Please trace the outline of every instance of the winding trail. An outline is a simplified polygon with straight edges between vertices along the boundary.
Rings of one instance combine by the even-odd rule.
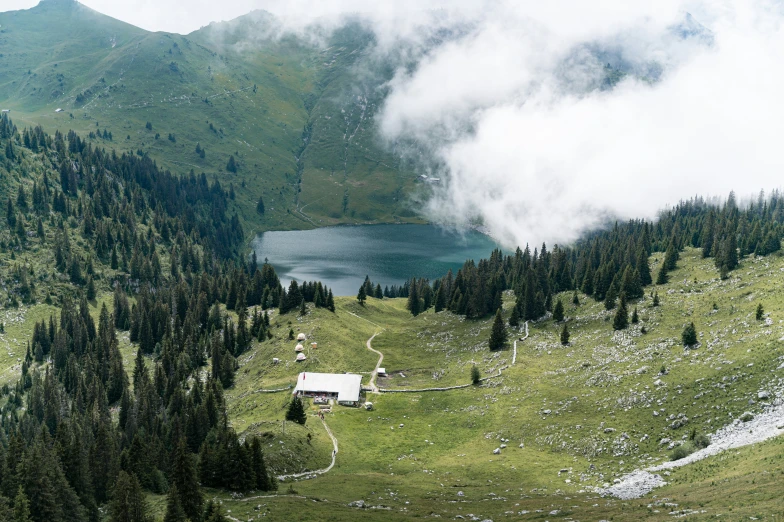
[[[333,444],[333,449],[331,462],[329,466],[323,469],[299,473],[283,475],[277,476],[277,479],[282,482],[288,479],[292,479],[305,478],[305,479],[314,478],[318,475],[324,474],[330,471],[334,467],[337,453],[338,453],[338,441],[324,420],[322,418],[322,423]]]
[[[366,345],[367,349],[379,355],[379,358],[374,369],[371,374],[369,385],[373,393],[378,394],[379,390],[376,384],[376,382],[378,371],[383,361],[384,356],[382,352],[379,351],[372,348],[371,344],[372,340],[381,332],[376,332],[367,340]]]

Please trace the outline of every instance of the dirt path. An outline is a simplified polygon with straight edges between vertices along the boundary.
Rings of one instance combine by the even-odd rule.
[[[277,479],[282,482],[288,479],[296,479],[301,478],[305,479],[314,478],[319,475],[327,473],[334,467],[337,453],[338,453],[338,441],[324,420],[322,418],[322,423],[333,444],[333,450],[331,458],[331,462],[329,466],[323,469],[299,473],[283,475],[278,476]]]
[[[511,365],[514,365],[516,363],[517,351],[517,344],[518,340],[516,338],[514,342],[513,355]],[[525,327],[525,336],[519,339],[521,342],[526,340],[527,339],[529,335],[528,328],[528,321],[525,321],[524,325]]]
[[[374,369],[371,374],[369,385],[373,393],[378,394],[379,390],[376,384],[376,382],[378,371],[383,361],[384,356],[382,352],[379,351],[372,348],[371,344],[372,340],[381,332],[377,332],[367,340],[366,345],[367,349],[379,355],[378,361]]]

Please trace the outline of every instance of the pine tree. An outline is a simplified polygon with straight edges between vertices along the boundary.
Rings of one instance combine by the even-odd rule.
[[[301,316],[303,316],[307,314],[307,311],[305,299],[303,298],[300,305],[299,314]]]
[[[631,321],[633,324],[637,324],[639,322],[639,318],[637,308],[636,306],[633,311]]]
[[[359,289],[357,296],[357,300],[360,304],[360,305],[364,306],[367,296],[364,285],[361,285]]]
[[[18,488],[17,494],[14,500],[13,517],[12,522],[33,522],[30,511],[30,503],[21,485]]]
[[[258,437],[253,437],[250,447],[251,449],[251,465],[254,473],[255,485],[255,489],[263,491],[269,491],[273,489],[273,482],[267,470],[263,454],[261,442]]]
[[[520,323],[520,312],[519,314],[518,306],[515,305],[512,309],[509,320],[509,326],[514,328],[519,327]]]
[[[624,293],[622,293],[620,298],[620,302],[613,321],[613,330],[621,330],[627,328],[628,324],[628,312],[626,302],[626,298]]]
[[[682,333],[682,342],[685,347],[689,347],[697,344],[697,334],[695,326],[692,321],[690,324],[685,327]]]
[[[231,155],[226,167],[226,170],[229,172],[236,173],[237,171],[237,165],[233,155]]]
[[[331,288],[328,293],[326,306],[328,310],[332,311],[330,312],[335,312],[335,304],[333,294]]]
[[[573,294],[572,303],[575,306],[580,306],[580,302],[579,297],[577,292],[576,290]]]
[[[265,207],[262,196],[260,196],[257,203],[256,210],[258,214],[264,215],[265,213]]]
[[[164,522],[185,522],[189,520],[181,504],[178,491],[176,485],[172,485],[167,495],[167,504],[164,518]]]
[[[222,514],[221,510],[220,505],[210,500],[207,505],[205,512],[204,522],[228,522],[228,519]]]
[[[557,301],[553,310],[553,320],[557,322],[563,321],[564,317],[564,307],[560,298]]]
[[[615,287],[615,284],[611,284],[609,288],[606,293],[604,302],[606,310],[611,310],[615,307],[617,296],[617,291]]]
[[[658,292],[655,292],[653,297],[652,306],[656,307],[659,306],[660,302],[658,294]]]
[[[152,518],[149,514],[149,508],[139,482],[135,474],[128,474],[124,471],[120,471],[116,480],[111,501],[108,508],[109,518],[109,522],[151,522]]]
[[[560,340],[561,344],[565,346],[569,344],[570,334],[569,329],[568,331],[567,323],[564,323],[561,332],[560,336]]]
[[[96,290],[94,282],[92,276],[88,276],[87,283],[86,293],[86,297],[90,302],[96,298]]]
[[[286,414],[286,420],[292,421],[304,425],[306,422],[306,415],[303,404],[300,398],[295,395],[290,402]]]
[[[200,521],[203,507],[203,499],[202,494],[199,488],[198,479],[192,456],[187,446],[185,438],[181,437],[177,443],[172,460],[170,479],[176,492],[176,496],[184,512],[191,521]]]
[[[471,381],[473,385],[479,384],[481,378],[481,374],[480,371],[476,365],[474,364],[471,369],[470,375],[471,377]]]
[[[421,312],[421,302],[419,296],[416,279],[412,279],[409,291],[408,299],[407,304],[407,308],[413,316],[418,316]]]
[[[446,306],[446,291],[444,287],[445,286],[443,283],[439,285],[438,290],[436,294],[435,301],[435,307],[434,309],[436,313],[441,312]]]
[[[656,285],[662,285],[668,283],[668,277],[666,265],[663,261],[660,267],[657,276],[656,281]]]
[[[764,310],[763,306],[760,302],[756,308],[756,312],[755,316],[757,321],[759,321],[763,319],[764,315]]]
[[[507,334],[501,309],[499,308],[496,313],[492,327],[489,343],[490,350],[498,350],[503,348],[507,341]]]

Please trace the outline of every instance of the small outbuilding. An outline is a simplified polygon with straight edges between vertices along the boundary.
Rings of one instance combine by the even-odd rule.
[[[280,360],[279,358],[273,358],[272,361],[273,364],[279,364]]]
[[[303,333],[299,333],[297,337],[297,340],[300,341],[305,341],[306,339],[306,335]]]
[[[296,357],[296,361],[299,362],[306,360],[307,358],[304,353],[298,353]]]
[[[302,344],[297,344],[295,348],[295,351],[297,352],[301,352],[305,349],[304,348]]]
[[[377,375],[380,376],[386,376],[386,373],[385,368],[380,367],[379,369],[378,367]]]
[[[334,374],[303,372],[299,374],[297,384],[293,393],[301,397],[310,397],[319,398],[336,399],[339,404],[355,406],[359,404],[360,397],[362,376],[357,374]]]

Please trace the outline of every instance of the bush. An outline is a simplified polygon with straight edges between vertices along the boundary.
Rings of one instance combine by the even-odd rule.
[[[703,449],[709,446],[710,442],[710,437],[704,434],[699,434],[695,436],[693,441],[696,448]]]
[[[682,459],[693,453],[695,450],[694,446],[690,441],[677,447],[672,451],[671,456],[671,460],[674,461]]]

